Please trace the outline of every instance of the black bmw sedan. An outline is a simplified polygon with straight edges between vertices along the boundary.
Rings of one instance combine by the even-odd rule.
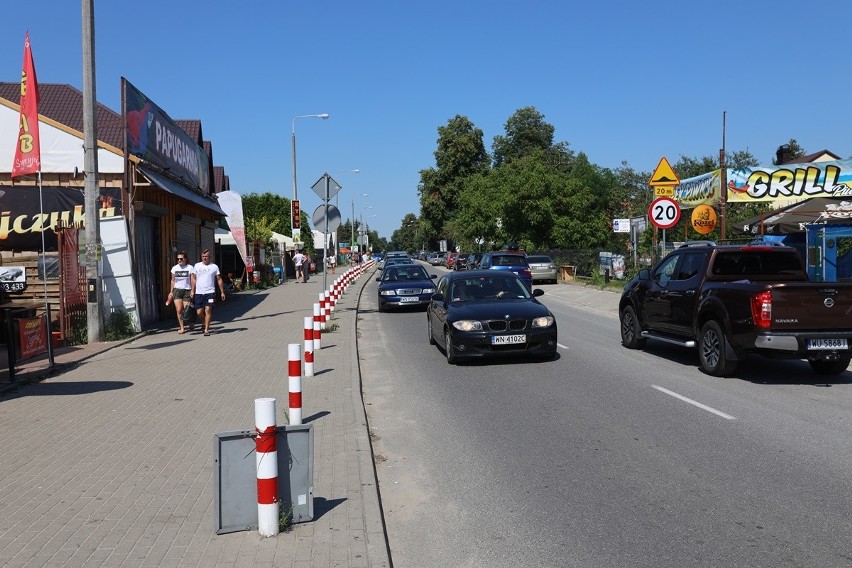
[[[557,325],[553,314],[535,298],[544,294],[539,288],[530,292],[522,280],[510,271],[475,270],[448,274],[441,278],[427,308],[427,323],[429,343],[442,345],[449,364],[455,364],[459,359],[498,355],[535,355],[544,358],[554,358],[557,348]]]
[[[405,264],[390,264],[386,266],[380,278],[376,278],[378,285],[378,304],[380,313],[386,311],[391,307],[422,306],[426,305],[435,291],[435,280],[438,276],[428,274],[422,265],[410,263]]]

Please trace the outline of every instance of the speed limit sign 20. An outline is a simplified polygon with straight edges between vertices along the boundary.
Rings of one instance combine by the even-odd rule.
[[[680,219],[681,211],[678,203],[673,199],[669,197],[659,197],[650,204],[648,214],[652,224],[660,229],[668,229],[674,227]]]

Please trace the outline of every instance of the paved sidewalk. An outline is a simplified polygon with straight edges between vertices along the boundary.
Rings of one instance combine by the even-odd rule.
[[[303,377],[303,422],[314,424],[314,521],[294,525],[293,531],[262,539],[256,531],[214,534],[213,439],[215,433],[254,428],[254,398],[276,397],[279,424],[285,424],[288,401],[287,344],[303,344],[303,318],[310,315],[322,286],[321,274],[305,284],[292,282],[266,291],[244,292],[215,310],[211,337],[196,333],[178,335],[175,328],[157,330],[124,344],[94,346],[58,354],[53,376],[21,386],[0,385],[0,567],[85,566],[317,567],[321,566],[390,567],[360,386],[356,338],[357,298],[369,275],[352,285],[335,311],[337,330],[323,334],[321,350],[316,353],[315,377]],[[44,366],[32,363],[18,378],[25,382],[45,373]]]

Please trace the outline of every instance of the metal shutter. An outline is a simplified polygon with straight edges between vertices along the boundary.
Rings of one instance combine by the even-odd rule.
[[[200,261],[200,252],[196,228],[195,224],[185,221],[178,220],[176,223],[176,251],[172,252],[186,251],[190,263],[194,264]]]

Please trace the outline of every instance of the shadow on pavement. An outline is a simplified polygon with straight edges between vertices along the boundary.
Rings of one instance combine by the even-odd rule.
[[[135,383],[128,381],[88,381],[82,382],[76,381],[74,382],[42,382],[25,385],[21,390],[10,392],[4,395],[0,395],[0,402],[24,397],[37,396],[68,396],[89,394],[97,392],[122,389],[130,387]]]
[[[314,421],[320,418],[330,415],[330,411],[321,411],[309,416],[302,419],[303,424]]]
[[[326,513],[330,511],[347,500],[346,498],[333,499],[329,500],[321,497],[314,497],[314,521],[322,517]]]

